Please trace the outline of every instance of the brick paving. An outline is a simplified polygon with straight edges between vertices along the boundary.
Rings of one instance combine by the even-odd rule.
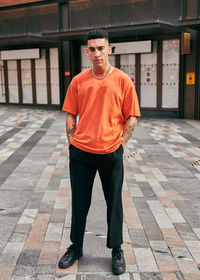
[[[166,119],[141,119],[133,136],[128,143],[124,154],[125,176],[123,191],[124,219],[124,242],[123,246],[127,267],[127,272],[120,276],[113,276],[111,270],[111,251],[106,248],[106,209],[99,177],[95,179],[92,205],[89,214],[85,233],[84,256],[69,269],[62,270],[57,267],[58,260],[70,244],[69,235],[70,231],[71,205],[68,152],[65,133],[65,113],[51,110],[33,109],[11,106],[0,106],[0,280],[30,280],[34,279],[43,280],[59,279],[66,280],[116,280],[200,280],[200,160],[200,122],[192,120]]]

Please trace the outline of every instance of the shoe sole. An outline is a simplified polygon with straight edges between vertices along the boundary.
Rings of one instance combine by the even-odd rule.
[[[114,275],[120,275],[126,272],[126,269],[119,271],[120,270],[116,270],[113,268],[112,267],[112,271]]]
[[[73,261],[69,263],[68,262],[68,266],[67,264],[66,266],[59,263],[58,262],[58,267],[61,269],[65,269],[71,267],[74,263],[74,262],[82,257],[82,254],[81,256],[77,258]]]

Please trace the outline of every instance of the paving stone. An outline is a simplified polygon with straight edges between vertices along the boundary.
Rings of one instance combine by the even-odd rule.
[[[191,273],[199,273],[199,270],[197,265],[193,259],[191,255],[187,249],[188,248],[172,248],[171,250],[180,269],[180,270],[183,274],[186,273],[190,272]]]
[[[2,280],[10,280],[14,267],[0,267],[0,273]]]
[[[23,250],[20,255],[18,260],[17,265],[26,266],[35,266],[37,263],[38,257],[39,259],[40,250]]]
[[[95,280],[93,279],[98,280],[107,280],[107,279],[111,280],[115,280],[120,279],[119,276],[114,276],[114,275],[110,277],[109,277],[105,274],[106,275],[92,274],[93,275],[88,274],[86,277],[86,280]]]
[[[0,257],[0,267],[5,267],[9,265],[10,266],[15,266],[19,257],[20,254],[24,245],[24,243],[22,242],[9,242],[4,249]]]
[[[160,230],[160,229],[157,224],[158,223],[143,223],[143,227],[147,237],[149,241],[161,240],[165,239],[164,238],[161,231]]]
[[[139,269],[140,272],[159,272],[157,265],[152,252],[150,248],[134,248],[134,252],[136,257],[136,259]],[[141,275],[141,279],[143,277],[145,277]]]
[[[163,280],[177,280],[177,278],[175,274],[173,273],[162,273],[162,275],[161,275]]]
[[[32,266],[28,265],[17,265],[14,270],[12,275],[15,276],[30,276],[30,277],[34,276],[35,272],[35,268],[32,264]]]
[[[63,224],[65,223],[66,215],[66,210],[64,209],[53,209],[53,211],[51,215],[50,222],[51,223],[63,223]]]
[[[185,243],[187,247],[194,259],[197,264],[200,264],[200,241],[185,241]]]
[[[165,210],[167,213],[167,214],[169,217],[172,223],[184,223],[185,221],[185,220],[177,208],[165,208]]]
[[[47,275],[38,274],[36,279],[39,280],[55,280],[55,275],[53,274],[45,274]],[[16,280],[18,280],[17,278]],[[19,280],[21,280],[20,278]],[[30,280],[32,280],[31,278]]]
[[[160,228],[173,228],[172,222],[170,220],[163,208],[159,201],[150,201],[149,199],[148,203],[151,210]]]
[[[200,228],[200,220],[198,216],[194,214],[194,213],[191,208],[187,205],[188,204],[184,202],[186,201],[175,201],[175,204],[178,209],[185,219],[189,225],[193,228]]]
[[[25,209],[18,223],[19,224],[32,224],[36,215],[37,215],[38,210],[36,209]]]
[[[149,243],[147,238],[143,229],[138,229],[132,230],[133,229],[129,230],[129,233],[132,245],[135,248],[146,248],[144,247],[148,248],[149,247]]]
[[[186,223],[174,223],[174,225],[179,234],[184,241],[197,241],[198,239],[195,233],[196,233],[194,228],[194,230]]]
[[[140,274],[138,273],[134,273],[132,274],[133,280],[141,280]]]
[[[36,274],[55,274],[56,268],[56,264],[37,264],[37,267],[35,269]]]
[[[140,274],[141,276],[141,280],[161,280],[162,279],[160,274],[158,273],[142,273]]]
[[[168,196],[167,195],[167,194],[160,183],[159,182],[158,180],[154,179],[148,179],[148,181],[153,190],[157,196],[164,197]]]
[[[25,242],[30,231],[31,227],[31,225],[29,224],[18,224],[15,228],[10,239],[10,242]]]
[[[58,242],[44,242],[40,253],[40,256],[38,260],[38,264],[47,264],[45,265],[52,264],[56,264],[58,255],[59,253],[59,247],[60,243]]]
[[[45,239],[45,241],[60,241],[63,228],[63,224],[61,223],[49,223],[46,234]]]

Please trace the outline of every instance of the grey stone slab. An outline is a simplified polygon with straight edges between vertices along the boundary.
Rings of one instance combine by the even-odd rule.
[[[64,209],[54,209],[51,216],[50,221],[50,223],[63,223],[65,222],[66,214],[66,210]]]
[[[31,224],[17,224],[17,225],[14,230],[10,239],[10,242],[25,242],[27,238],[31,228]]]
[[[22,129],[16,128],[12,128],[14,129],[11,129],[2,135],[0,137],[0,145],[13,136],[21,130]]]
[[[155,217],[154,216],[146,201],[146,197],[144,198],[134,198],[133,200],[140,218],[143,225],[144,222],[145,223],[156,223]]]
[[[38,193],[33,193],[26,207],[26,208],[35,209],[39,209],[41,204],[41,201],[44,195],[44,192],[36,192]]]
[[[24,209],[30,196],[31,196],[31,191],[23,190],[24,191],[8,190],[10,191],[5,190],[1,190],[0,201],[0,208],[3,208],[7,210],[9,214],[10,213],[21,213],[22,209]]]
[[[140,273],[141,279],[142,280],[162,280],[162,278],[160,274],[161,273]]]
[[[48,119],[43,123],[44,124],[40,127],[44,129],[49,129],[52,124],[53,124],[54,120],[55,119]]]
[[[28,191],[28,190],[32,191],[35,187],[36,186],[40,176],[38,173],[37,177],[33,174],[33,176],[31,176],[32,174],[29,173],[29,177],[27,174],[23,176],[21,175],[23,174],[18,174],[14,172],[4,183],[4,184],[2,187],[2,189],[20,191]]]
[[[196,235],[190,226],[186,223],[174,223],[174,225],[179,234],[184,241],[197,241],[198,239]]]
[[[140,186],[140,183],[139,186],[141,190],[144,197],[148,200],[157,200],[157,197],[155,193],[152,188],[151,189],[148,185],[148,187],[144,187]]]
[[[17,263],[17,267],[18,265],[25,266],[34,266],[36,265],[40,254],[40,250],[23,250],[20,255]]]
[[[44,202],[46,203],[42,202],[41,201],[40,208],[38,209],[38,213],[52,213],[54,205],[54,202]]]
[[[11,217],[5,216],[0,215],[0,256],[2,252],[10,238],[10,237],[12,234],[16,224],[18,220],[19,219],[15,217]]]
[[[98,280],[105,280],[109,279],[110,280],[115,280],[120,279],[119,276],[112,275],[112,276],[108,274],[101,275],[97,274],[89,274],[86,276],[86,280],[95,280],[93,279]]]
[[[164,156],[161,152],[160,155],[154,156],[156,155],[151,155],[151,159],[159,168],[163,167],[170,166],[173,164],[177,164],[179,163],[178,160],[171,156],[170,155],[169,153],[165,153],[165,154]]]
[[[155,223],[150,223],[151,222],[147,223],[143,223],[143,227],[149,241],[159,241],[164,240],[163,234],[162,234],[158,225],[155,221]]]
[[[168,181],[169,182],[160,182],[160,183],[162,186],[164,190],[170,190],[174,189],[174,187],[172,183]]]
[[[193,136],[193,135],[185,133],[179,133],[180,135],[193,144],[198,145],[199,145],[199,140],[200,142],[199,138]]]
[[[63,177],[62,178],[62,174],[54,174],[51,179],[48,185],[47,189],[50,190],[57,190],[59,188],[60,182]]]
[[[7,172],[2,173],[0,180],[0,187],[3,183],[14,170],[19,164],[26,156],[32,149],[43,136],[44,136],[45,132],[37,131],[19,148],[6,160],[1,164],[1,168],[8,170],[7,171]],[[14,161],[14,158],[16,158],[16,161]]]
[[[35,268],[34,266],[24,265],[17,265],[14,270],[13,272],[13,276],[34,276],[35,272]]]
[[[162,155],[162,157],[168,156],[168,154],[165,149],[160,146],[156,144],[145,144],[144,143],[143,148],[148,156],[150,157],[154,156],[153,157]]]
[[[189,207],[185,201],[174,201],[175,204],[178,209],[189,225],[193,228],[199,228],[200,226],[200,220],[198,216],[194,214],[194,213],[190,207]]]
[[[54,274],[56,270],[56,264],[43,264],[41,265],[37,265],[36,270],[35,268],[36,274]]]
[[[55,280],[55,275],[53,274],[44,274],[46,275],[41,274],[37,274],[37,278],[35,279],[40,280]],[[20,279],[18,280],[23,280],[24,279]],[[59,279],[63,279],[61,278],[59,277]],[[17,280],[19,279],[15,279]],[[26,278],[25,280],[27,280]],[[31,278],[30,280],[32,280]]]
[[[136,230],[131,229],[130,231],[129,229],[129,233],[131,241],[133,247],[138,248],[146,248],[150,247],[148,240],[144,231],[145,230],[139,229],[134,229]]]

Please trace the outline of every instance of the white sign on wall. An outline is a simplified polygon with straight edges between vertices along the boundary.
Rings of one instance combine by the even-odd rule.
[[[144,53],[151,53],[152,51],[152,44],[151,40],[147,40],[149,41],[137,41],[133,42],[117,43],[112,43],[110,44],[112,48],[112,54],[127,54]]]
[[[30,59],[39,59],[40,57],[40,52],[39,48],[35,48],[37,49],[29,49],[13,50],[1,51],[1,59],[4,60],[13,60]]]

